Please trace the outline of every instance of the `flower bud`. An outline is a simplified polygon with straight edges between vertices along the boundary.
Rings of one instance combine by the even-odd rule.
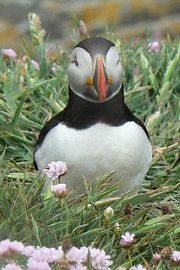
[[[154,53],[158,53],[160,50],[160,42],[156,41],[152,41],[154,42],[149,43],[148,48],[149,48],[149,52]]]
[[[87,37],[88,34],[86,25],[83,20],[80,20],[79,25],[79,30],[80,36],[85,36],[86,35]]]
[[[171,207],[167,204],[162,204],[161,207],[162,214],[165,215],[171,213],[172,213],[172,211]]]
[[[161,115],[159,110],[149,116],[147,124],[148,129],[150,129],[157,125],[160,119],[160,117]]]
[[[39,70],[40,66],[39,68],[39,63],[32,59],[31,62],[31,63],[36,70]]]
[[[161,254],[160,254],[162,259],[166,259],[164,260],[168,259],[166,260],[170,259],[171,255],[173,251],[172,247],[168,246],[166,247],[161,250]]]
[[[106,208],[104,211],[104,215],[107,220],[111,219],[114,215],[114,212],[112,208],[110,207]]]
[[[125,205],[123,211],[124,209],[124,213],[127,215],[131,215],[133,213],[133,209],[132,205],[128,203],[128,204]]]
[[[157,253],[156,253],[154,254],[153,255],[153,261],[155,265],[159,265],[158,264],[161,258],[161,255]]]
[[[117,223],[115,223],[114,233],[118,235],[120,231],[120,225],[117,221]]]
[[[60,198],[62,198],[66,196],[68,192],[66,185],[67,184],[56,184],[58,185],[53,185],[51,186],[51,190],[55,197]]]

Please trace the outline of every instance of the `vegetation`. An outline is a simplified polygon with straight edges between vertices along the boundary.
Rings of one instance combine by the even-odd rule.
[[[44,177],[34,169],[32,156],[35,142],[40,130],[48,119],[64,108],[68,101],[68,79],[66,73],[68,54],[59,49],[50,56],[45,48],[44,37],[40,23],[37,18],[29,17],[32,36],[32,48],[30,53],[29,47],[24,44],[18,57],[12,58],[1,53],[0,60],[0,168],[0,232],[1,238],[21,241],[27,245],[35,245],[51,247],[57,247],[63,244],[68,238],[74,246],[93,246],[104,249],[106,253],[110,255],[113,262],[112,269],[122,266],[129,268],[133,265],[142,264],[148,269],[179,269],[166,254],[168,246],[175,250],[179,249],[180,228],[179,223],[179,187],[180,169],[178,144],[180,103],[179,105],[180,73],[180,43],[178,39],[172,41],[169,37],[159,42],[159,50],[155,52],[150,49],[150,37],[137,41],[127,42],[109,34],[104,35],[114,41],[119,50],[124,67],[124,82],[126,102],[133,112],[145,123],[148,128],[153,146],[153,159],[151,167],[138,194],[134,196],[124,195],[118,198],[111,199],[117,188],[110,180],[114,176],[106,175],[97,180],[97,186],[94,190],[89,189],[85,197],[73,199],[68,197],[62,201],[52,197],[48,198],[43,196],[42,191]],[[120,236],[126,232],[134,233],[136,240],[130,248],[124,249],[120,244]],[[153,265],[152,256],[156,253],[162,252],[162,258],[157,266]],[[113,207],[114,215],[107,219],[104,215],[104,210],[109,206]],[[33,54],[40,66],[35,66],[31,58]]]

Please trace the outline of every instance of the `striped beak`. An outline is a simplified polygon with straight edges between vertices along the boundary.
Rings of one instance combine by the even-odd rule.
[[[93,83],[94,87],[96,90],[98,94],[99,99],[100,101],[104,101],[106,99],[107,93],[108,78],[105,67],[103,58],[100,56],[98,56],[95,61],[95,65],[93,79]]]

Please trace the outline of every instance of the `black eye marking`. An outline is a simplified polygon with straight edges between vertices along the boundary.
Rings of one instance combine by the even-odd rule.
[[[117,66],[120,62],[120,57],[117,61]]]
[[[77,67],[79,63],[78,62],[76,55],[75,56],[74,60],[70,63],[75,63],[75,64]]]

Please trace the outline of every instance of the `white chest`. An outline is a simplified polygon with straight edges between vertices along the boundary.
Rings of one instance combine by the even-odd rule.
[[[58,160],[65,161],[68,167],[69,177],[73,178],[74,173],[78,177],[92,177],[96,175],[101,175],[107,172],[116,171],[122,179],[123,177],[128,181],[141,175],[143,179],[150,165],[152,153],[151,145],[143,129],[133,121],[118,127],[114,127],[99,123],[88,128],[89,129],[77,130],[73,129],[61,124],[59,124],[50,131],[46,136],[41,146],[35,154],[35,159],[39,169],[41,170],[46,167],[49,162]],[[70,179],[69,181],[79,181]]]

